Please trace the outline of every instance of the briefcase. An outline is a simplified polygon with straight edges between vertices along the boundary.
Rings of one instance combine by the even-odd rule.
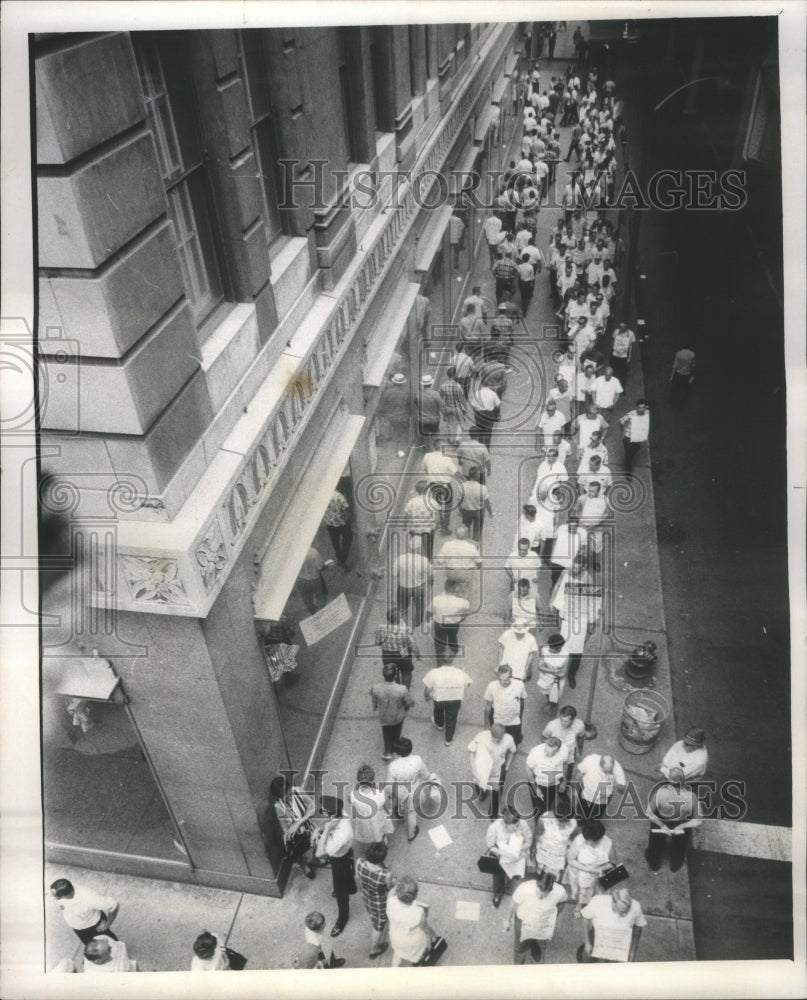
[[[498,857],[488,854],[483,854],[478,859],[477,864],[479,871],[484,874],[493,874],[499,871],[500,866]]]
[[[447,942],[443,936],[436,938],[424,955],[417,963],[417,966],[426,967],[435,965],[443,955],[447,949]]]
[[[607,891],[631,877],[624,865],[612,866],[612,867],[601,875],[598,880],[601,889]]]

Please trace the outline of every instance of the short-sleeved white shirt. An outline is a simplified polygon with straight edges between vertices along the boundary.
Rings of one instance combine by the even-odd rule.
[[[527,697],[526,690],[522,681],[512,678],[510,683],[507,687],[503,687],[498,680],[491,682],[487,687],[484,694],[485,701],[493,702],[493,721],[504,726],[519,725],[521,718],[521,704]]]
[[[525,677],[527,662],[531,653],[537,652],[537,643],[534,637],[528,632],[519,635],[512,629],[508,629],[497,639],[502,651],[501,662],[511,667],[513,679],[523,681]]]

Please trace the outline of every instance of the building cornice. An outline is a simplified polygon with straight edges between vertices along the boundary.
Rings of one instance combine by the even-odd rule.
[[[475,67],[467,73],[440,124],[426,142],[409,176],[400,184],[395,202],[382,210],[362,238],[362,246],[335,289],[321,293],[183,505],[171,522],[136,519],[136,508],[115,524],[114,575],[107,588],[99,580],[91,598],[95,605],[120,610],[204,618],[217,597],[267,503],[297,441],[317,411],[317,403],[333,377],[404,242],[421,208],[412,190],[422,176],[428,179],[439,171],[513,36],[513,24],[496,25],[478,50]],[[133,503],[141,500],[133,491]]]

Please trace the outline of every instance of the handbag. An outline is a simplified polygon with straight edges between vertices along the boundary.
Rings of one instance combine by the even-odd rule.
[[[305,852],[311,847],[309,831],[299,828],[285,843],[285,853],[287,859],[294,860]]]
[[[495,874],[500,870],[500,866],[498,857],[485,853],[478,858],[477,865],[480,872],[484,874]]]
[[[240,971],[244,969],[247,963],[246,957],[228,946],[225,949],[229,964],[230,970],[235,971]]]
[[[604,891],[608,891],[614,886],[628,879],[630,875],[624,865],[615,865],[601,874],[598,880],[600,886]]]
[[[427,967],[435,965],[447,949],[447,942],[444,937],[440,936],[435,939],[431,944],[420,960],[415,964],[420,967]]]

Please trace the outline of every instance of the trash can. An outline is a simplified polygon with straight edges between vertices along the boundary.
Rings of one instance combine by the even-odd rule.
[[[626,696],[620,725],[619,742],[623,749],[634,754],[645,754],[655,745],[663,725],[670,713],[670,706],[664,697],[653,691],[633,691]]]

